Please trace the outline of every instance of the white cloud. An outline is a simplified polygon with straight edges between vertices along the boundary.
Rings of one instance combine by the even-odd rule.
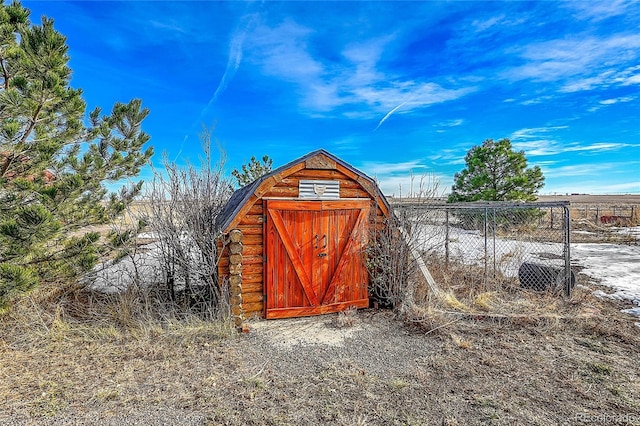
[[[299,101],[309,114],[334,111],[336,108],[348,106],[357,107],[361,110],[355,115],[364,118],[378,118],[381,125],[394,113],[408,113],[435,104],[457,99],[475,91],[476,87],[458,87],[448,88],[434,82],[417,81],[381,71],[378,64],[389,44],[393,42],[394,35],[371,39],[359,43],[346,46],[340,51],[340,56],[332,61],[310,54],[310,40],[316,32],[292,21],[286,21],[275,27],[259,26],[252,37],[252,59],[265,74],[296,85],[296,93],[300,95]],[[353,110],[340,112],[353,118]],[[363,104],[367,108],[363,112]]]
[[[565,92],[574,92],[586,90],[590,90],[596,88],[601,87],[605,88],[611,86],[627,86],[636,84],[640,84],[640,66],[632,66],[619,71],[607,70],[595,76],[583,78],[578,78],[565,84],[561,87],[560,91]]]
[[[428,166],[421,164],[421,160],[413,160],[405,162],[384,163],[380,162],[364,162],[360,168],[370,176],[379,175],[386,175],[396,173],[401,173],[409,175],[412,171],[428,169]]]
[[[564,6],[572,8],[576,11],[576,18],[585,19],[596,21],[600,21],[615,16],[622,15],[628,13],[630,6],[637,4],[637,1],[621,0],[606,0],[602,1],[580,1],[563,3]]]
[[[515,143],[513,145],[515,149],[524,151],[527,156],[542,156],[555,155],[570,152],[584,152],[593,153],[609,151],[616,151],[625,148],[636,147],[640,146],[626,143],[597,143],[582,145],[575,143],[563,144],[553,140],[539,140]]]
[[[472,23],[472,27],[478,32],[482,32],[486,30],[502,23],[506,15],[502,14],[502,15],[491,17],[487,19],[479,20],[474,20]]]
[[[435,154],[430,155],[428,158],[439,166],[465,165],[465,160],[466,154],[471,146],[465,147],[461,146],[457,149],[441,149]]]
[[[634,97],[629,96],[627,97],[623,97],[607,99],[599,102],[601,103],[599,104],[605,105],[609,105],[614,104],[620,102],[628,102],[632,101],[636,98]]]
[[[541,96],[520,102],[521,105],[531,105],[544,103],[549,101],[554,98],[554,97],[550,95],[545,95],[547,96]]]
[[[524,128],[516,131],[511,134],[510,138],[512,141],[527,140],[533,138],[538,138],[540,134],[546,134],[560,130],[568,128],[568,126],[550,126],[548,127],[528,128]]]
[[[554,155],[563,152],[562,149],[557,142],[552,140],[541,139],[539,140],[523,142],[514,142],[513,145],[514,149],[524,151],[527,156],[539,156]]]
[[[456,127],[461,125],[465,122],[464,121],[463,119],[451,119],[453,120],[449,120],[438,123],[433,126],[437,127]]]
[[[531,128],[527,128],[518,130],[512,133],[510,137],[514,148],[518,150],[523,150],[527,155],[534,156],[541,156],[554,155],[569,152],[586,152],[593,153],[597,152],[614,151],[625,148],[640,147],[640,144],[634,144],[614,142],[601,142],[586,144],[581,144],[577,142],[563,143],[548,136],[557,131],[567,129],[569,126],[549,126],[551,127]]]
[[[601,86],[616,85],[621,86],[640,83],[637,66],[621,68],[624,64],[636,62],[640,59],[640,35],[635,34],[617,34],[604,38],[589,36],[553,40],[530,44],[519,49],[515,52],[526,63],[507,70],[502,74],[507,78],[515,81],[528,79],[540,82],[551,82],[556,81],[563,82],[561,91],[570,92],[590,89]]]
[[[611,163],[591,163],[587,164],[580,164],[549,168],[545,167],[541,167],[545,176],[549,178],[577,176],[588,176],[596,173],[600,173],[614,169],[618,165]]]

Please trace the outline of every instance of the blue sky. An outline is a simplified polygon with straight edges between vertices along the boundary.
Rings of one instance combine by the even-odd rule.
[[[216,123],[215,134],[226,154],[226,169],[231,170],[254,156],[270,155],[276,167],[322,147],[378,180],[385,194],[404,194],[424,176],[436,177],[445,192],[451,187],[453,175],[464,167],[464,153],[487,138],[510,138],[516,149],[524,150],[531,165],[540,165],[547,180],[540,194],[589,193],[640,193],[640,2],[610,0],[599,3],[585,0],[577,2],[339,2],[76,1],[24,1],[36,23],[43,14],[55,19],[55,27],[67,36],[73,73],[72,86],[83,89],[89,110],[99,106],[108,111],[114,103],[140,97],[151,112],[144,126],[157,153],[153,162],[158,163],[163,152],[176,161],[197,161],[201,151],[198,135],[203,127]]]

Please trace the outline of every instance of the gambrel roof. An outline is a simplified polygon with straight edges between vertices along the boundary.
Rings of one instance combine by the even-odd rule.
[[[223,232],[227,232],[235,226],[240,218],[264,193],[290,175],[302,169],[313,169],[336,170],[346,175],[359,183],[362,187],[372,198],[378,200],[378,205],[387,217],[390,209],[388,202],[378,187],[375,181],[364,173],[325,150],[321,148],[276,169],[234,192],[218,217],[216,223]]]

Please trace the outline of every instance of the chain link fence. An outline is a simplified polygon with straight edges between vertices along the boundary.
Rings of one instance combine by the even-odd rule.
[[[572,212],[572,218],[575,220],[585,220],[600,225],[629,226],[637,225],[640,221],[640,212],[637,205],[596,204],[581,203],[577,204],[573,204],[571,208]]]
[[[490,292],[513,293],[525,290],[543,291],[569,295],[575,283],[575,276],[571,273],[570,242],[570,215],[568,202],[522,203],[476,203],[442,204],[404,202],[394,204],[395,214],[406,229],[411,243],[419,252],[435,282],[438,286],[458,293],[463,292],[476,294]]]

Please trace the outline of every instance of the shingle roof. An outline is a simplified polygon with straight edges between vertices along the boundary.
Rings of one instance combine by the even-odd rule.
[[[323,149],[315,150],[276,169],[234,192],[216,220],[219,229],[226,233],[228,227],[245,204],[264,181],[298,164],[318,155],[324,155],[347,169],[370,182],[375,187],[378,192],[378,196],[388,209],[389,204],[373,179],[354,167],[340,159],[334,155]]]

